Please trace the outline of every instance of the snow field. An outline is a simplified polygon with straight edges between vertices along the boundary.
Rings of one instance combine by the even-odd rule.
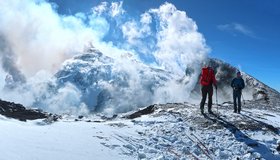
[[[243,159],[247,160],[256,159],[280,159],[278,148],[280,141],[279,133],[280,119],[279,113],[258,109],[252,110],[244,107],[241,115],[232,113],[232,110],[228,107],[223,107],[219,108],[219,116],[211,115],[207,113],[205,116],[201,115],[197,105],[187,104],[170,104],[156,105],[157,109],[154,113],[130,120],[122,118],[125,114],[119,115],[115,119],[99,120],[103,118],[97,116],[89,117],[85,117],[78,119],[72,116],[64,117],[57,122],[48,124],[41,120],[22,122],[10,119],[4,117],[0,117],[0,148],[2,152],[1,160],[38,160],[36,159],[45,160],[54,159],[89,160],[93,159],[102,160],[117,159],[115,160],[130,159],[176,160],[193,159]],[[272,123],[272,128],[268,125]],[[216,113],[216,109],[212,110]]]

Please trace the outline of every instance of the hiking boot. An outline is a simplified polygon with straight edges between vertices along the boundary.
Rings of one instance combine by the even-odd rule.
[[[234,113],[237,113],[236,109],[235,111],[234,109]]]

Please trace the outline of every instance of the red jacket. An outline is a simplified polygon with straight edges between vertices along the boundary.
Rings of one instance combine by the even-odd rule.
[[[214,84],[215,86],[217,83],[214,72],[215,71],[211,68],[209,67],[205,68],[207,67],[203,68],[202,69],[202,73],[200,79],[200,83],[202,86],[206,86]]]

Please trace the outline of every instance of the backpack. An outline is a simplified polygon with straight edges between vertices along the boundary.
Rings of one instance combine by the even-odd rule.
[[[200,81],[201,85],[205,86],[209,85],[209,77],[210,79],[209,73],[209,69],[205,67],[203,68],[202,69],[202,73],[201,74]]]
[[[215,76],[214,73],[213,69],[212,69],[208,67],[204,67],[203,69],[202,67],[202,73],[200,79],[200,84],[204,86],[211,85],[212,83],[216,84]]]

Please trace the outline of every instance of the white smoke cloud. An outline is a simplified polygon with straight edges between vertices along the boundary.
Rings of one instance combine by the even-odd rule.
[[[112,12],[110,12],[112,17],[115,17],[124,13],[125,12],[122,7],[123,3],[122,1],[120,2],[112,2],[111,7],[110,5],[111,11]]]
[[[191,77],[184,77],[190,82],[186,85],[184,85],[173,82],[169,85],[173,91],[177,92],[181,96],[172,98],[167,100],[174,101],[183,101],[187,97],[189,97],[190,91],[193,89],[197,82],[197,78],[200,73],[200,67],[201,63],[205,58],[210,49],[207,46],[204,38],[202,34],[198,32],[198,28],[196,24],[192,19],[187,16],[186,12],[178,10],[176,8],[173,4],[165,3],[157,9],[150,9],[148,12],[158,18],[159,28],[156,36],[157,38],[157,43],[156,45],[158,49],[153,53],[158,64],[163,67],[167,70],[180,76],[185,74],[185,69],[191,66],[194,71]],[[164,93],[169,93],[168,97],[173,97],[177,93],[167,92]],[[164,94],[161,91],[160,94]]]
[[[110,4],[107,3],[109,2],[102,2],[98,5],[94,7],[93,8],[92,10],[95,15],[100,16],[103,14],[107,14],[111,16],[113,18],[114,18],[121,15],[125,13],[125,11],[122,6],[123,6],[123,2],[121,1],[119,2],[113,2]]]
[[[180,11],[171,3],[165,3],[158,8],[149,10],[135,18],[129,17],[128,13],[123,9],[123,2],[114,2],[110,4],[103,2],[99,5],[93,8],[91,13],[78,13],[74,15],[59,15],[51,4],[43,0],[37,1],[28,0],[24,1],[18,0],[10,0],[8,1],[0,1],[0,37],[7,43],[7,47],[11,49],[9,52],[1,47],[1,57],[7,57],[10,53],[13,66],[19,71],[14,74],[22,74],[27,78],[26,83],[7,93],[7,91],[2,91],[0,95],[5,99],[22,103],[29,106],[34,105],[42,106],[49,111],[61,113],[62,111],[87,113],[85,105],[81,99],[83,93],[77,87],[72,84],[66,84],[59,88],[52,76],[61,66],[62,62],[78,53],[83,53],[84,49],[89,45],[99,49],[102,53],[115,59],[112,70],[112,72],[119,73],[123,73],[127,79],[127,87],[122,88],[104,81],[100,85],[110,91],[112,96],[123,95],[110,104],[113,104],[106,108],[105,112],[127,111],[140,106],[152,103],[179,102],[185,101],[197,80],[196,78],[200,71],[198,68],[201,61],[203,61],[206,55],[209,50],[205,42],[203,35],[199,33],[195,22],[187,16],[186,12]],[[159,88],[155,88],[153,94],[148,90],[142,88],[148,81],[141,76],[143,65],[163,69],[175,76],[172,80],[160,85]],[[112,29],[117,32],[119,39],[115,41],[113,39],[106,41],[102,39],[110,34]],[[185,67],[190,66],[194,69],[194,73],[183,79],[177,81],[185,75]],[[5,86],[5,73],[10,73],[3,67],[1,77],[0,75],[1,86]],[[143,53],[150,58],[147,61],[143,60]],[[122,17],[121,21],[115,17]],[[116,23],[110,23],[113,21],[119,21]],[[123,38],[122,42],[119,42],[121,38]]]
[[[152,21],[152,17],[149,13],[145,13],[141,15],[141,20],[139,21],[143,24],[150,24]]]
[[[127,39],[128,43],[132,44],[133,45],[137,45],[141,43],[142,42],[138,40],[144,38],[152,33],[149,26],[145,23],[140,25],[139,23],[138,25],[136,21],[128,21],[130,22],[126,22],[122,27],[123,36]]]
[[[81,18],[76,16],[62,16],[58,15],[49,3],[42,1],[36,2],[29,0],[25,1],[15,0],[9,1],[0,1],[1,10],[0,11],[0,33],[11,47],[13,52],[18,58],[16,63],[17,65],[25,75],[32,75],[42,69],[48,70],[54,72],[65,59],[71,56],[72,52],[83,51],[84,43],[88,41],[92,41],[95,36],[91,29],[85,27]]]
[[[157,9],[151,9],[150,12],[156,14],[159,18],[160,29],[157,35],[157,47],[160,48],[156,51],[155,56],[157,60],[160,65],[165,67],[165,69],[173,71],[180,74],[183,74],[187,65],[197,61],[202,61],[205,57],[208,50],[203,35],[196,30],[198,29],[196,24],[191,18],[187,17],[186,12],[180,11],[175,8],[175,6],[169,3],[165,3],[165,4],[161,6]]]
[[[101,2],[101,4],[95,7],[93,7],[93,13],[99,16],[105,12],[106,12],[108,4],[107,2]]]

